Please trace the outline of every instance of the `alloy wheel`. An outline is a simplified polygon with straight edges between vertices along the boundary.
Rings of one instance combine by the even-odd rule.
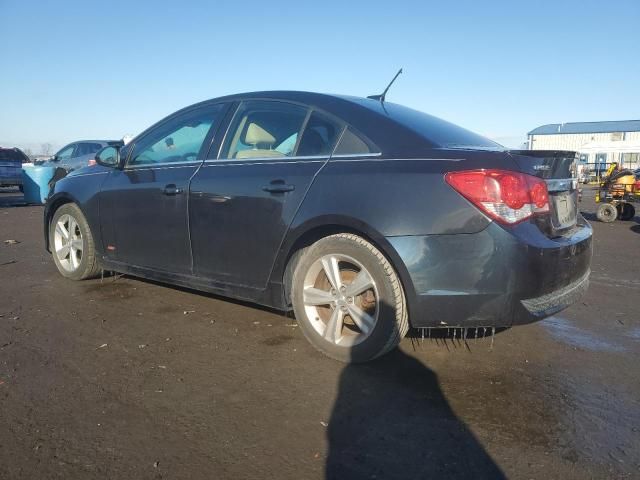
[[[83,239],[80,227],[76,219],[68,214],[64,214],[57,221],[54,232],[54,244],[55,254],[59,262],[63,269],[69,272],[73,272],[78,269],[82,260],[83,248]]]
[[[378,320],[379,309],[379,295],[374,279],[364,266],[354,258],[339,254],[330,254],[323,256],[314,262],[305,275],[303,289],[303,300],[305,312],[309,321],[317,333],[326,340],[338,346],[354,346],[370,336]]]

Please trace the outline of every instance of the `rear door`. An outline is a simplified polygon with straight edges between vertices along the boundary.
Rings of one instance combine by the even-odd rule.
[[[115,169],[111,172],[103,185],[100,197],[100,211],[106,254],[112,260],[155,270],[181,274],[191,274],[191,257],[189,237],[188,204],[189,183],[202,162],[203,155],[225,111],[226,104],[211,104],[193,108],[174,115],[156,125],[136,139],[124,151],[129,153],[123,170]]]
[[[577,152],[563,151],[525,150],[527,151],[510,151],[522,172],[545,179],[549,193],[549,200],[551,212],[550,220],[551,224],[545,227],[545,231],[551,236],[558,236],[576,226],[578,213],[577,168]]]
[[[304,106],[275,101],[254,100],[241,103],[234,115],[218,157],[206,161],[191,182],[190,218],[191,238],[195,273],[199,276],[225,284],[245,288],[247,292],[265,288],[275,257],[290,224],[314,177],[326,162],[342,129],[341,123]]]

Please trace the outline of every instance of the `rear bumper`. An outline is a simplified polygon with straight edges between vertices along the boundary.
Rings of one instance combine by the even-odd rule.
[[[554,314],[575,302],[587,290],[592,252],[592,231],[590,225],[580,216],[578,225],[570,235],[555,239],[546,238],[533,224],[525,223],[506,229],[492,222],[484,231],[473,234],[394,237],[387,238],[403,262],[406,270],[403,277],[412,327],[457,326],[489,326],[504,327],[532,322]]]

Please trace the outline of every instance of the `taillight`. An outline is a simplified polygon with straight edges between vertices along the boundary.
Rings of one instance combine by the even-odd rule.
[[[88,166],[93,166],[97,165],[97,163],[95,159],[89,159],[88,162]]]
[[[504,224],[514,224],[527,219],[536,214],[549,213],[549,202],[547,186],[544,180],[533,176],[517,172],[493,169],[447,172],[445,179],[454,189],[493,219]]]

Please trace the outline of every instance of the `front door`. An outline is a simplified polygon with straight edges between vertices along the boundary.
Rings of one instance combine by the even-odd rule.
[[[202,152],[207,150],[208,144],[223,114],[224,104],[197,107],[170,117],[134,140],[131,148],[127,148],[128,158],[123,169],[111,172],[102,187],[100,205],[102,221],[105,252],[109,259],[135,266],[181,274],[191,274],[191,257],[189,237],[188,206],[188,195],[190,181],[202,162]]]
[[[265,289],[274,260],[288,228],[314,177],[328,159],[342,127],[339,123],[299,105],[271,101],[254,100],[241,103],[230,124],[219,158],[205,162],[192,181],[191,188],[190,215],[191,238],[194,261],[194,271],[197,275],[216,282],[243,288],[248,292]]]

